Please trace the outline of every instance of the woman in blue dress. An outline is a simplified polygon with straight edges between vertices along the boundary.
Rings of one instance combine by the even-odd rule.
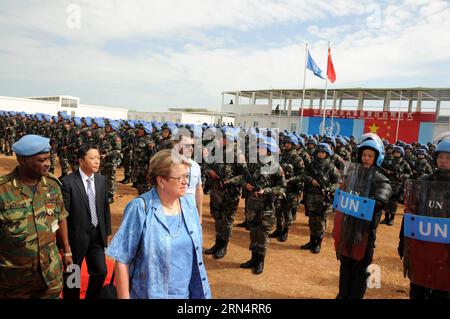
[[[107,250],[107,255],[115,260],[115,269],[118,299],[146,299],[150,298],[165,299],[199,299],[212,298],[206,271],[202,257],[202,231],[195,202],[189,196],[185,196],[188,180],[189,162],[181,156],[177,155],[169,150],[163,150],[154,155],[151,159],[149,164],[148,179],[152,186],[151,190],[134,199],[126,206],[122,223]]]

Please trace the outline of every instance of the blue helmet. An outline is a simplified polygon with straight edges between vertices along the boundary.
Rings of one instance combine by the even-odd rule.
[[[307,140],[307,144],[313,144],[317,146],[317,142],[316,139],[312,138],[310,138]]]
[[[442,140],[438,143],[434,153],[435,153],[437,157],[437,154],[441,152],[450,153],[450,138],[448,138],[443,140]]]
[[[324,141],[330,145],[332,145],[335,149],[336,147],[336,141],[334,137],[328,136],[326,137],[325,137]]]
[[[305,147],[305,142],[304,138],[300,136],[299,138],[298,136],[298,144],[302,146],[303,147]]]
[[[417,152],[417,156],[420,155],[422,155],[427,156],[428,154],[428,152],[424,149],[419,149]]]
[[[284,143],[289,143],[289,142],[296,146],[297,146],[299,142],[298,143],[298,138],[293,134],[288,134],[285,139]]]
[[[384,159],[385,155],[385,151],[384,144],[380,137],[377,135],[373,133],[367,133],[362,135],[359,139],[360,143],[357,150],[358,154],[357,159],[359,163],[362,163],[362,153],[364,149],[369,148],[375,151],[377,156],[375,162],[376,167],[381,167],[381,165]]]
[[[405,155],[405,151],[404,151],[403,147],[399,146],[395,146],[394,148],[394,152],[393,150],[394,154],[395,152],[399,152],[403,157]]]
[[[333,155],[333,152],[329,144],[325,143],[319,143],[316,149],[316,154],[320,151],[327,153],[330,157]]]
[[[404,146],[404,150],[410,149],[412,152],[413,148],[411,144],[407,144]]]

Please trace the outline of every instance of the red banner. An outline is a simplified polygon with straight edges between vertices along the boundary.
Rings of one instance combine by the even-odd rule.
[[[398,121],[399,112],[371,111],[363,110],[365,111],[349,110],[333,110],[333,116],[336,118],[360,119],[369,120],[373,119],[380,120],[389,121],[393,120]],[[408,121],[431,122],[435,122],[436,118],[436,113],[432,112],[400,112],[400,121]],[[303,117],[322,117],[324,110],[305,108],[303,112]],[[326,117],[331,117],[332,115],[332,111],[327,109]]]
[[[391,143],[395,143],[397,139],[407,143],[411,143],[418,140],[419,130],[421,121],[417,120],[411,120],[406,123],[402,122],[401,120],[399,124],[397,119],[392,119],[388,120],[384,119],[366,119],[364,124],[364,133],[368,133],[370,132],[375,133],[382,138],[387,140]],[[397,126],[398,125],[398,136],[396,139]]]

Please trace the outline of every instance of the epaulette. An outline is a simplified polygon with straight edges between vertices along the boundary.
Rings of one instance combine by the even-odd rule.
[[[62,184],[60,180],[54,175],[50,173],[45,177],[47,177],[57,182],[57,183],[60,187]]]

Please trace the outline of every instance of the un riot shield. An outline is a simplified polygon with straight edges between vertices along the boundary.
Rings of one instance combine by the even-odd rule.
[[[357,260],[362,260],[365,255],[375,207],[375,200],[369,198],[371,184],[376,172],[376,168],[364,168],[361,164],[355,163],[346,163],[343,174],[341,177],[340,189],[336,190],[333,203],[333,207],[336,213],[334,222],[333,237],[335,241],[335,249],[338,254]]]
[[[438,290],[450,291],[450,181],[432,181],[408,180],[406,184],[405,195],[404,240],[404,272],[414,284]]]

